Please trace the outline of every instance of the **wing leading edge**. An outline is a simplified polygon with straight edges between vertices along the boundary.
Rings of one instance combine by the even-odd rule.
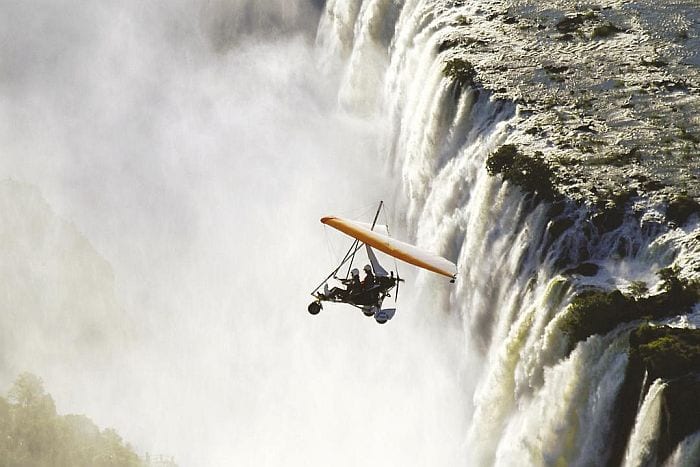
[[[334,228],[364,243],[393,257],[408,263],[450,278],[454,279],[458,270],[455,264],[443,257],[406,243],[391,238],[387,236],[371,230],[360,223],[333,216],[322,217],[321,222]]]

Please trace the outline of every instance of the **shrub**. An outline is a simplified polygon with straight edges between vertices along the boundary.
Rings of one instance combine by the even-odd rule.
[[[582,292],[574,297],[560,326],[563,332],[570,336],[573,343],[583,340],[594,334],[605,334],[622,322],[630,320],[634,315],[634,301],[617,290],[609,292],[598,290]]]
[[[446,62],[443,70],[444,76],[451,78],[461,86],[473,86],[477,75],[475,68],[469,61],[459,58],[453,58]]]
[[[612,291],[596,290],[585,291],[575,296],[568,308],[559,328],[570,337],[572,346],[577,342],[585,339],[594,334],[606,334],[622,323],[640,319],[657,319],[689,312],[700,297],[700,285],[696,282],[679,277],[679,267],[661,269],[658,274],[662,281],[662,293],[653,296],[636,298],[630,295],[624,295],[617,289]]]
[[[525,192],[537,194],[547,200],[553,201],[557,196],[553,183],[554,174],[550,167],[544,162],[542,154],[538,152],[533,155],[526,155],[522,153],[513,145],[508,144],[502,146],[488,157],[486,164],[487,170],[491,175],[502,174],[504,179],[521,187]]]
[[[700,371],[700,330],[668,327],[664,326],[651,326],[644,324],[630,334],[630,354],[635,358],[639,358],[652,379],[661,378],[677,378],[689,373]]]
[[[629,290],[632,296],[639,298],[645,296],[649,290],[647,284],[643,281],[632,281],[629,286]]]

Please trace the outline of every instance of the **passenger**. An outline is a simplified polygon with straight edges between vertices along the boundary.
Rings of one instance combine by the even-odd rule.
[[[363,268],[366,275],[362,283],[362,286],[363,290],[368,290],[372,288],[375,284],[375,277],[372,271],[372,269],[371,265],[367,264]]]

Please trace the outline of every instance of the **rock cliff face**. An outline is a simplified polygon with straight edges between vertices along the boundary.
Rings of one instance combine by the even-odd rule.
[[[682,192],[697,199],[700,195],[700,14],[696,0],[657,1],[641,0],[630,2],[618,0],[584,1],[487,0],[480,2],[451,1],[445,8],[465,13],[445,16],[447,22],[440,47],[447,60],[465,59],[476,72],[475,82],[501,97],[517,102],[520,110],[517,123],[518,141],[531,152],[542,151],[546,160],[555,170],[560,191],[575,199],[606,202],[612,194],[629,193],[648,194],[652,199],[669,201]]]

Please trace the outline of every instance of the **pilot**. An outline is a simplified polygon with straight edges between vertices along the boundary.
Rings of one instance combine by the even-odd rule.
[[[338,287],[334,287],[330,290],[327,289],[327,284],[325,285],[324,292],[325,297],[329,299],[344,298],[357,292],[362,289],[362,284],[359,277],[359,270],[354,267],[351,271],[351,277],[348,279],[341,279],[341,282],[346,286],[346,290]]]
[[[362,289],[362,284],[360,280],[359,273],[358,269],[353,268],[351,272],[351,277],[348,281],[344,281],[347,287],[346,291],[348,295],[358,292]]]
[[[362,286],[363,290],[368,290],[375,285],[375,277],[372,271],[372,265],[366,264],[363,269],[365,273],[365,277],[362,282]]]

